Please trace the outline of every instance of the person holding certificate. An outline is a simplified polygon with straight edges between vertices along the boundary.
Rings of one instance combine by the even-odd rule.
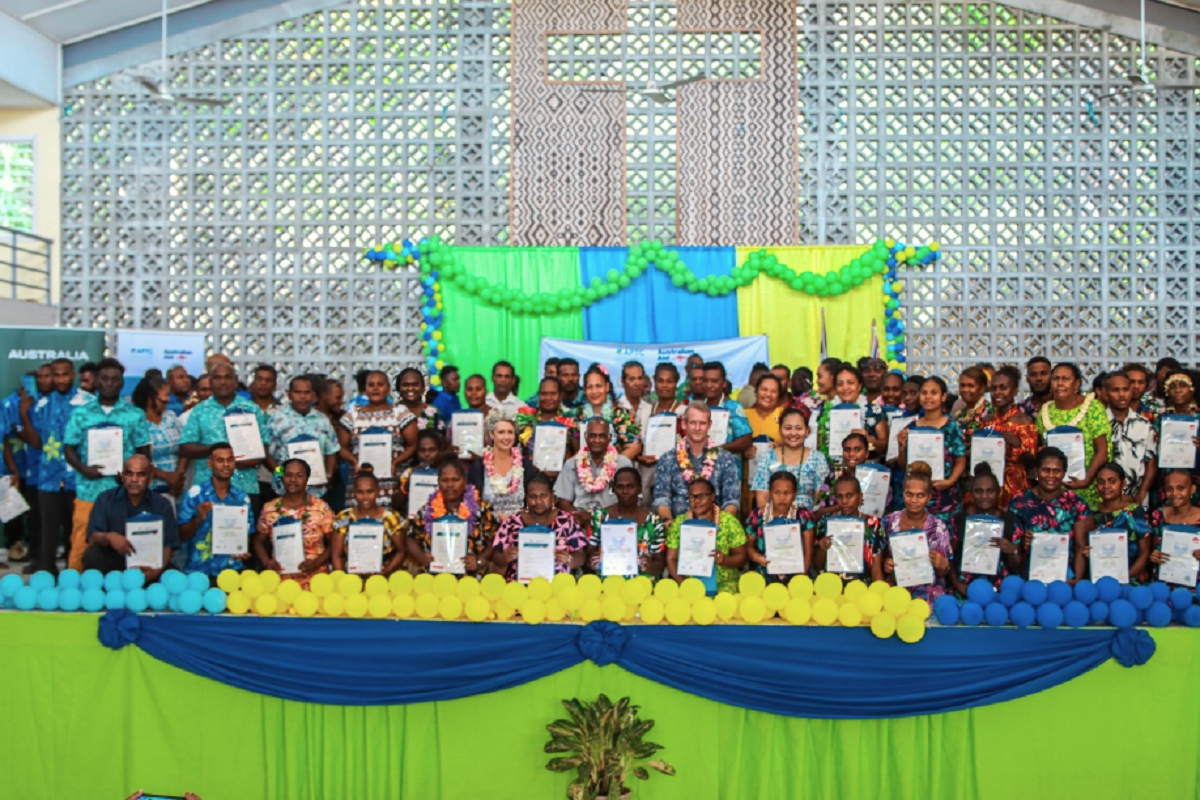
[[[584,401],[576,411],[576,417],[581,424],[598,417],[609,423],[612,428],[613,442],[619,454],[627,459],[633,459],[641,452],[640,431],[630,410],[616,404],[611,381],[604,367],[598,364],[592,364],[585,373],[583,389]]]
[[[253,531],[253,517],[248,493],[234,484],[233,480],[237,465],[232,447],[227,443],[219,443],[205,448],[210,451],[207,460],[207,477],[202,483],[193,485],[185,494],[179,505],[178,515],[180,540],[184,542],[186,561],[184,572],[201,572],[213,577],[226,569],[241,570],[243,561],[250,556],[248,538]],[[218,535],[214,537],[214,521],[218,522]]]
[[[172,503],[163,495],[148,490],[155,470],[146,456],[138,454],[126,460],[122,469],[120,486],[101,492],[92,507],[87,528],[88,545],[82,559],[83,569],[95,569],[105,573],[124,570],[131,562],[143,571],[147,583],[157,580],[180,544],[177,524]],[[157,530],[145,530],[143,535],[128,526],[141,515],[153,516],[158,523]],[[146,545],[158,548],[153,553]]]
[[[634,459],[642,478],[642,492],[643,504],[650,508],[653,503],[655,472],[660,456],[674,448],[677,440],[676,430],[682,427],[679,418],[686,406],[676,399],[680,371],[671,362],[661,362],[655,366],[654,377],[655,392],[653,404],[649,405],[642,429],[643,451]],[[676,424],[670,427],[664,423],[672,421]]]
[[[151,491],[177,498],[182,494],[188,466],[187,460],[179,458],[178,452],[183,423],[175,413],[167,407],[171,396],[170,387],[165,381],[153,375],[140,381],[131,396],[131,403],[143,412],[146,418],[150,438],[151,456],[155,477],[151,484]]]
[[[315,478],[309,481],[308,492],[319,499],[324,497],[330,479],[337,469],[337,454],[340,448],[336,433],[327,416],[315,409],[316,394],[312,379],[306,375],[290,379],[287,393],[289,404],[281,407],[268,418],[269,452],[275,464],[281,464],[290,457],[302,458],[309,464]],[[279,477],[274,478],[274,491],[279,494],[283,489]],[[316,471],[314,462],[322,468]]]
[[[987,461],[976,465],[970,488],[971,503],[953,517],[952,536],[953,562],[956,567],[949,574],[950,584],[956,594],[965,598],[968,584],[976,578],[984,578],[998,587],[1003,578],[1010,574],[1021,575],[1024,558],[1022,549],[1023,529],[1018,518],[998,503],[1001,493],[998,480]],[[992,566],[996,568],[987,570],[978,569],[984,565]]]
[[[1164,427],[1168,421],[1162,418],[1171,414],[1195,419],[1200,412],[1194,398],[1194,385],[1190,374],[1182,371],[1175,371],[1165,378],[1165,389],[1167,400],[1159,415],[1155,418],[1154,427],[1159,447],[1158,459],[1161,465],[1165,449],[1169,460],[1171,456],[1186,460],[1186,442],[1174,442],[1164,445]],[[1200,505],[1200,460],[1196,459],[1195,448],[1200,447],[1200,439],[1194,439],[1191,455],[1193,465],[1190,470],[1194,486],[1192,498],[1192,504]],[[1165,505],[1165,488],[1160,480],[1157,496],[1158,506]],[[1169,427],[1176,430],[1181,426],[1177,416]],[[1169,438],[1180,439],[1177,433]]]
[[[720,362],[708,362],[703,365],[703,385],[705,392],[705,401],[709,408],[712,424],[710,434],[720,448],[735,455],[735,462],[739,483],[742,475],[741,456],[752,447],[752,434],[749,422],[741,405],[727,396],[727,377],[724,365]]]
[[[151,457],[149,428],[144,413],[121,398],[125,369],[116,359],[106,358],[100,361],[96,382],[97,395],[85,404],[74,409],[67,421],[63,442],[63,453],[67,462],[77,473],[68,567],[77,570],[82,568],[83,554],[87,547],[87,525],[92,506],[102,492],[117,486],[117,476],[126,460],[136,453]]]
[[[667,568],[671,578],[681,583],[690,576],[711,577],[715,571],[716,591],[737,594],[740,570],[746,559],[746,533],[734,515],[720,508],[716,503],[717,491],[712,482],[705,477],[697,477],[687,485],[688,511],[674,517],[667,531]],[[683,524],[693,520],[702,520],[716,524],[715,547],[710,551],[697,551],[682,541]],[[708,565],[708,576],[696,575],[697,570],[688,568],[681,569],[681,564],[694,565],[706,561]]]
[[[622,542],[635,546],[620,551],[621,558],[615,558],[617,552],[611,552],[607,563],[627,561],[632,554],[636,562],[633,574],[645,575],[656,581],[664,572],[666,527],[659,516],[639,503],[641,482],[637,470],[631,467],[623,467],[614,475],[612,489],[616,499],[615,504],[595,510],[592,514],[587,552],[588,564],[593,571],[603,576],[609,574],[631,574],[629,569],[610,573],[605,569],[604,544],[606,538],[613,543],[623,532],[613,532],[619,521],[633,528],[633,542],[627,537]]]
[[[404,517],[394,509],[378,505],[379,484],[372,471],[368,468],[359,472],[352,480],[354,503],[337,514],[333,521],[332,554],[332,565],[334,570],[346,570],[348,552],[347,537],[352,525],[361,520],[369,520],[381,523],[383,527],[381,574],[386,576],[401,568],[408,554],[408,550],[404,528]]]
[[[553,533],[555,543],[554,572],[558,574],[576,571],[585,563],[588,538],[571,513],[555,507],[555,499],[549,477],[542,473],[535,473],[526,484],[526,508],[510,517],[499,527],[490,543],[494,570],[504,575],[508,582],[516,580],[518,575],[521,531],[528,526],[546,527]]]
[[[873,574],[873,565],[886,542],[881,519],[861,512],[862,496],[861,487],[853,471],[839,475],[832,484],[832,496],[836,504],[812,524],[813,551],[812,572],[816,574],[831,571],[840,576],[845,584],[857,579],[869,579]],[[855,542],[861,535],[861,549]]]
[[[1192,563],[1187,562],[1187,535],[1200,536],[1200,509],[1192,500],[1193,484],[1189,474],[1181,470],[1172,470],[1163,475],[1166,502],[1162,507],[1151,511],[1148,522],[1154,545],[1150,558],[1153,564],[1157,579],[1172,584],[1195,588],[1197,576],[1200,572],[1200,546],[1191,552]]]
[[[558,378],[544,376],[539,385],[537,410],[523,405],[516,414],[516,423],[518,430],[518,439],[525,450],[525,459],[532,464],[534,441],[534,430],[539,423],[554,422],[567,428],[564,462],[575,452],[578,446],[577,436],[573,435],[578,425],[578,421],[573,411],[561,406],[562,390]],[[559,471],[546,471],[552,481],[558,477]]]
[[[521,448],[517,444],[517,430],[514,413],[506,409],[497,409],[490,412],[485,419],[485,435],[491,446],[485,448],[481,458],[472,462],[468,471],[468,480],[487,503],[491,504],[501,523],[522,509],[525,503],[524,479],[525,475],[524,458]]]
[[[903,486],[904,508],[887,515],[883,521],[885,541],[881,557],[874,559],[871,566],[873,580],[887,580],[890,584],[897,585],[897,554],[893,552],[896,538],[918,531],[923,532],[933,576],[932,583],[907,586],[914,597],[920,597],[930,603],[948,591],[947,577],[950,572],[953,554],[949,529],[939,517],[929,512],[928,507],[934,491],[930,467],[923,462],[916,462],[908,467]],[[925,394],[923,385],[922,400]]]
[[[926,379],[921,388],[920,398],[923,414],[919,426],[940,430],[942,436],[941,469],[942,479],[932,480],[932,493],[929,510],[946,524],[961,508],[962,498],[958,483],[966,468],[966,449],[961,429],[957,422],[947,416],[944,410],[948,392],[945,382],[940,378],[935,376]],[[913,461],[908,455],[908,446],[911,428],[900,432],[897,439],[900,449],[900,460],[911,468]]]
[[[491,505],[480,501],[475,488],[466,481],[466,467],[458,459],[448,459],[438,467],[438,489],[421,511],[409,517],[405,527],[409,558],[421,572],[431,570],[464,573],[480,576],[486,574],[493,555],[493,540],[499,525]],[[435,526],[441,519],[453,516],[465,522],[465,553],[457,564],[435,562],[433,538]]]
[[[1153,422],[1137,413],[1134,407],[1136,400],[1130,375],[1123,371],[1113,371],[1106,376],[1107,412],[1111,430],[1111,450],[1110,459],[1121,466],[1126,476],[1124,494],[1140,506],[1144,506],[1150,489],[1154,485],[1158,469],[1156,458],[1157,448],[1157,438]]]
[[[869,455],[867,437],[859,433],[852,433],[843,440],[843,458],[841,464],[832,469],[814,495],[813,512],[814,521],[827,514],[836,513],[837,509],[834,486],[839,479],[844,476],[856,477],[857,467],[865,463]]]
[[[420,512],[430,494],[436,471],[446,456],[445,442],[439,433],[429,428],[418,432],[417,437],[416,462],[404,468],[398,479],[398,492],[393,498],[392,506],[405,516],[410,517]],[[429,490],[421,495],[419,483],[414,497],[413,480],[415,472],[419,478],[422,473],[427,477]]]
[[[831,436],[844,438],[851,433],[858,433],[867,439],[869,451],[880,456],[886,453],[888,438],[887,422],[882,407],[877,403],[869,403],[862,395],[862,376],[856,368],[848,364],[842,364],[837,370],[835,380],[835,397],[821,405],[817,418],[817,447],[833,463],[840,463],[844,457],[837,442],[831,441]],[[840,404],[851,404],[859,406],[861,425],[856,427],[842,426],[840,420],[835,418],[834,407]]]
[[[1051,372],[1051,396],[1049,401],[1043,404],[1037,414],[1036,421],[1038,433],[1043,443],[1047,443],[1047,434],[1055,428],[1065,426],[1081,429],[1083,436],[1083,477],[1066,478],[1064,482],[1067,489],[1075,493],[1093,510],[1099,505],[1099,496],[1093,484],[1098,470],[1109,458],[1109,444],[1111,430],[1104,407],[1094,396],[1081,394],[1082,374],[1077,366],[1071,363],[1060,363]]]
[[[496,409],[488,403],[488,390],[486,380],[481,374],[475,374],[468,377],[463,387],[463,393],[467,403],[466,409],[480,412],[486,417]]]
[[[396,391],[402,404],[416,419],[418,430],[433,430],[444,437],[446,433],[446,421],[436,407],[425,401],[426,388],[425,377],[420,371],[412,367],[407,367],[398,374],[395,383]]]
[[[1097,472],[1096,485],[1101,501],[1092,518],[1091,532],[1120,530],[1123,534],[1127,547],[1120,555],[1127,559],[1128,581],[1132,586],[1151,583],[1151,542],[1145,510],[1124,493],[1127,476],[1119,464],[1108,462]],[[1079,575],[1087,565],[1088,547],[1081,547],[1077,558],[1076,570]],[[1093,575],[1088,575],[1093,581],[1097,578]]]
[[[739,512],[741,496],[741,483],[735,456],[708,436],[712,423],[710,408],[704,402],[694,402],[688,406],[683,418],[686,432],[673,451],[660,459],[656,467],[654,509],[665,522],[690,511],[688,487],[695,479],[704,478],[716,487],[716,502],[724,509],[735,516]]]
[[[1005,445],[1005,462],[1003,480],[998,505],[1006,510],[1011,500],[1029,488],[1027,461],[1031,460],[1037,448],[1037,436],[1035,424],[1017,405],[1015,401],[1021,378],[1019,371],[1013,366],[1002,366],[995,372],[990,385],[990,404],[978,418],[978,430],[990,430],[1002,434]]]
[[[1086,503],[1074,492],[1064,485],[1068,459],[1062,451],[1055,448],[1044,448],[1037,454],[1034,467],[1035,486],[1012,500],[1009,509],[1018,519],[1024,533],[1022,548],[1025,561],[1022,577],[1028,577],[1030,549],[1037,534],[1042,533],[1069,535],[1069,553],[1066,579],[1073,584],[1076,578],[1074,571],[1074,553],[1077,543],[1086,544],[1086,535],[1091,526],[1090,511]]]
[[[601,417],[593,417],[586,423],[585,432],[586,447],[566,462],[554,485],[558,507],[574,515],[580,526],[588,526],[593,511],[613,504],[616,500],[612,490],[612,480],[619,469],[633,466],[627,457],[619,454],[617,449],[612,443],[612,435],[609,423]]]
[[[792,407],[783,409],[779,417],[779,443],[759,455],[755,472],[750,481],[750,488],[755,494],[755,502],[758,509],[764,509],[770,500],[769,482],[775,474],[782,471],[794,476],[797,484],[795,501],[799,508],[812,510],[816,491],[831,472],[828,462],[820,451],[806,445],[809,435],[807,409]]]
[[[310,494],[307,486],[311,468],[305,460],[298,458],[286,459],[281,465],[284,495],[266,503],[257,522],[257,532],[252,541],[255,554],[264,567],[279,572],[284,579],[294,579],[305,589],[315,573],[328,571],[332,555],[331,538],[334,516],[328,505],[322,500]],[[288,539],[285,544],[276,539],[277,531],[293,525],[299,525],[298,540]],[[269,541],[273,551],[268,553],[266,545]]]
[[[338,433],[341,459],[349,464],[351,472],[358,472],[367,464],[371,465],[380,483],[380,505],[390,506],[398,485],[397,477],[402,467],[416,452],[417,420],[403,405],[393,406],[389,398],[389,385],[387,375],[381,371],[375,370],[366,375],[365,386],[366,405],[351,404],[339,421]],[[346,505],[353,502],[352,487],[346,486]]]
[[[796,476],[790,472],[780,471],[771,475],[767,503],[752,512],[745,527],[748,559],[768,582],[787,582],[793,575],[806,573],[813,557],[813,544],[810,512],[799,504]],[[782,544],[783,555],[769,552],[769,543]],[[786,530],[778,526],[790,521],[795,525]],[[772,567],[773,560],[777,563]]]

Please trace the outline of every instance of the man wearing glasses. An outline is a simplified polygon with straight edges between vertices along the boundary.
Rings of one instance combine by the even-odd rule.
[[[740,480],[736,456],[709,439],[711,413],[706,403],[697,401],[690,404],[684,414],[685,434],[674,451],[661,456],[656,467],[654,507],[658,515],[668,524],[675,517],[687,513],[689,506],[689,487],[695,479],[702,477],[713,483],[717,505],[723,510],[736,517],[740,506],[741,494]]]

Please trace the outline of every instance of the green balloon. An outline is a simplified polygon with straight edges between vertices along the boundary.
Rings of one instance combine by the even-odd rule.
[[[631,283],[630,277],[626,275],[621,275],[617,280],[618,285],[622,288],[627,288]]]
[[[672,284],[677,287],[683,286],[686,282],[684,276],[679,274],[675,274],[671,276]]]
[[[826,285],[830,294],[835,296],[844,292],[845,288],[840,280],[835,280]]]
[[[699,282],[693,279],[686,282],[686,287],[688,291],[694,293],[698,291],[699,287]]]
[[[585,294],[585,298],[588,303],[594,303],[598,298],[598,293],[596,289],[589,288]]]
[[[611,283],[616,281],[621,274],[615,269],[610,269],[606,274],[607,280]]]

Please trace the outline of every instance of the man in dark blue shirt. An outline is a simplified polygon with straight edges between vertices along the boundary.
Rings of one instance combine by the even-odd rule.
[[[462,409],[458,395],[460,388],[460,375],[457,367],[450,365],[446,365],[441,370],[439,374],[441,381],[441,389],[430,402],[437,408],[443,419],[448,424],[451,420],[451,414]]]
[[[169,564],[172,552],[179,547],[178,529],[173,507],[164,495],[147,491],[153,475],[152,463],[144,455],[136,454],[125,461],[121,475],[121,486],[101,492],[91,510],[87,527],[87,546],[83,558],[84,569],[96,569],[105,573],[126,568],[126,557],[136,551],[127,534],[126,522],[145,512],[162,518],[162,554],[159,568],[141,567],[147,582],[155,581]]]

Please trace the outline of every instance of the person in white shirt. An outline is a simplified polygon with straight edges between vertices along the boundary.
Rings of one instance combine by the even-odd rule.
[[[517,379],[514,368],[510,362],[501,360],[494,365],[492,375],[493,391],[487,394],[486,405],[494,409],[501,409],[515,413],[525,405],[516,395],[514,391]]]

